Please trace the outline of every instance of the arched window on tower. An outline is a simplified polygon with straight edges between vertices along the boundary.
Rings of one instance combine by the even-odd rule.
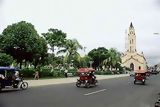
[[[133,38],[132,40],[132,45],[133,43]]]

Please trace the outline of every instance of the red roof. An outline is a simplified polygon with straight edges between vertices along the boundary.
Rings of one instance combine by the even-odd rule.
[[[90,72],[92,71],[95,72],[95,69],[91,68],[81,68],[77,70],[79,71],[77,72],[82,73],[84,73],[87,72],[85,73]]]

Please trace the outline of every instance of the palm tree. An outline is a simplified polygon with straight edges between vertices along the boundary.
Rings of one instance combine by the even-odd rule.
[[[112,48],[110,48],[108,52],[109,56],[108,58],[103,61],[103,65],[105,65],[109,70],[109,67],[112,71],[112,68],[116,68],[116,70],[118,66],[121,62],[121,55],[116,49]]]
[[[82,47],[76,39],[71,39],[73,40],[69,39],[67,40],[66,40],[63,46],[63,49],[60,50],[56,53],[58,54],[62,53],[66,53],[66,55],[64,59],[65,59],[65,60],[68,64],[72,63],[73,59],[79,56],[80,56],[78,52],[77,53],[78,49],[84,49]]]

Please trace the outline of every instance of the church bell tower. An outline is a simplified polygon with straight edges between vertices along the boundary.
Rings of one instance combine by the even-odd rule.
[[[132,21],[129,28],[128,37],[128,43],[127,41],[128,45],[127,47],[128,47],[127,51],[131,53],[135,53],[136,51],[136,39],[135,30],[133,26]]]

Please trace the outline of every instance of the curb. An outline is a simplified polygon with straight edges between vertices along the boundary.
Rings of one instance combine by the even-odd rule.
[[[38,80],[26,80],[27,83],[28,81],[29,87],[35,87],[49,85],[64,84],[68,83],[72,83],[76,82],[79,77],[74,77],[72,78],[66,78],[56,79],[52,79]],[[120,75],[96,75],[98,81],[99,80],[110,79],[115,78],[126,77],[130,75],[126,74],[122,74]]]

